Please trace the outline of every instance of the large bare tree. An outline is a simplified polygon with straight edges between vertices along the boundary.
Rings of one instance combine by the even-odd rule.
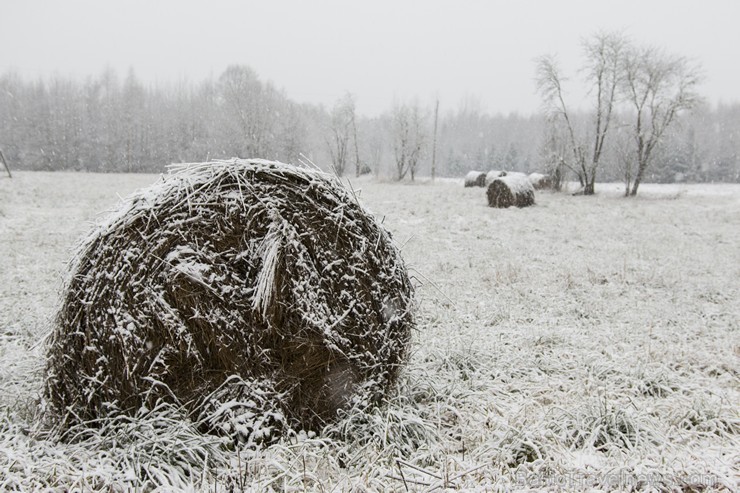
[[[598,33],[583,41],[585,62],[584,71],[585,81],[594,100],[592,127],[585,131],[579,131],[576,127],[571,109],[566,102],[563,84],[567,81],[562,75],[556,59],[550,54],[537,59],[537,85],[551,119],[558,122],[564,126],[569,150],[569,157],[563,156],[563,164],[573,170],[579,178],[585,195],[592,195],[595,191],[595,183],[605,144],[610,128],[617,100],[620,75],[619,69],[622,53],[626,45],[625,37],[617,33]],[[593,139],[592,145],[587,143],[589,139]]]
[[[632,120],[630,130],[634,143],[634,161],[630,161],[625,168],[625,196],[635,196],[648,168],[653,160],[655,149],[666,134],[666,130],[674,123],[680,112],[693,108],[701,100],[695,88],[700,80],[701,73],[699,67],[691,64],[687,58],[668,54],[662,50],[650,47],[628,49],[623,58],[623,89],[632,111]]]

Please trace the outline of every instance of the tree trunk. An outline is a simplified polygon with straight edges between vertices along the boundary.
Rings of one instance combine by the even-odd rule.
[[[361,167],[359,153],[357,138],[357,131],[354,112],[352,115],[352,123],[353,135],[355,155],[355,159],[356,177],[359,177],[361,173]]]
[[[433,139],[432,154],[431,175],[431,179],[433,183],[436,173],[436,145],[437,137],[438,119],[439,99],[437,99],[435,104],[434,121]]]
[[[578,172],[577,174],[581,187],[585,188],[588,182],[587,178],[586,178],[582,172]]]
[[[554,170],[552,188],[559,193],[562,189],[563,175],[563,169],[562,158]]]
[[[624,197],[628,197],[630,193],[630,189],[632,182],[632,166],[631,161],[626,161],[625,168],[624,180],[625,188]]]
[[[13,178],[12,177],[11,171],[3,153],[1,149],[0,152],[0,160],[4,166],[6,170],[9,177],[9,178]]]
[[[637,174],[633,183],[632,188],[629,195],[633,197],[637,195],[638,188],[644,176],[647,166],[647,162],[640,162]]]
[[[397,181],[402,181],[406,173],[407,169],[406,170],[405,160],[400,161],[402,162],[398,162],[396,163],[397,169]]]
[[[632,197],[636,196],[638,189],[639,186],[641,182],[641,173],[638,173],[638,175],[635,179],[633,183],[632,187],[630,191],[630,196]]]

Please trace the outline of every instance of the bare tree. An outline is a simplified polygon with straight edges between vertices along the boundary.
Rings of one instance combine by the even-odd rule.
[[[327,143],[329,150],[333,168],[337,176],[343,176],[348,162],[350,140],[355,129],[355,106],[353,98],[350,94],[346,94],[345,96],[336,102],[331,113],[329,133],[330,135],[327,139]]]
[[[271,150],[269,140],[273,132],[272,126],[273,120],[271,111],[273,106],[274,90],[269,84],[263,84],[254,70],[247,66],[233,65],[228,67],[220,77],[218,83],[218,91],[221,109],[225,118],[226,128],[231,130],[234,134],[226,136],[228,143],[237,148],[227,150],[243,157],[269,157]]]
[[[365,133],[366,137],[365,142],[365,148],[367,159],[367,164],[375,177],[381,176],[381,169],[386,146],[388,145],[386,128],[388,127],[386,120],[388,115],[384,115],[373,119],[365,120]]]
[[[556,59],[552,56],[543,56],[537,60],[537,86],[552,120],[559,121],[565,126],[570,159],[563,159],[563,164],[575,172],[583,188],[584,195],[592,195],[595,191],[595,182],[618,95],[619,64],[626,42],[622,35],[615,33],[599,33],[584,41],[585,71],[586,82],[595,98],[594,102],[593,127],[588,133],[577,132],[570,109],[566,103],[564,94],[563,83],[567,81],[561,74]],[[590,146],[586,145],[590,135],[594,143]]]
[[[277,122],[277,126],[278,130],[277,149],[281,160],[288,162],[294,162],[299,159],[301,152],[306,148],[306,125],[301,115],[299,106],[291,101],[286,100],[282,102],[280,116]]]
[[[128,74],[124,81],[121,96],[121,114],[122,146],[123,154],[121,158],[126,172],[140,172],[142,165],[142,154],[143,140],[147,134],[143,119],[143,112],[146,102],[146,94],[145,90],[136,77],[133,69],[129,69]]]
[[[356,119],[356,116],[353,105],[352,118],[352,125],[353,137],[355,156],[355,176],[358,177],[363,174],[366,167],[361,161],[360,157],[358,139],[358,135]]]
[[[630,132],[629,126],[625,124],[621,124],[616,127],[612,140],[610,138],[610,155],[616,167],[616,171],[624,180],[626,190],[629,190],[631,181],[634,176],[634,152],[632,148],[632,138]]]
[[[426,137],[424,130],[424,118],[418,103],[395,105],[392,116],[392,138],[396,164],[397,180],[402,180],[408,172],[413,182],[422,154]]]
[[[656,48],[631,48],[623,58],[623,88],[625,96],[633,111],[634,120],[630,127],[635,147],[635,166],[630,163],[625,168],[625,196],[635,196],[648,168],[652,161],[656,147],[664,136],[666,131],[674,122],[680,112],[693,108],[701,100],[695,89],[700,80],[700,69],[685,58],[668,54]]]

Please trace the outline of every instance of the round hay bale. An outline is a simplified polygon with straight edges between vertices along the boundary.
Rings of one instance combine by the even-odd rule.
[[[478,171],[469,171],[465,177],[464,184],[465,187],[486,187],[486,173]]]
[[[48,349],[45,395],[65,427],[120,413],[132,414],[164,402],[180,405],[206,428],[249,439],[274,437],[284,427],[316,429],[335,419],[340,408],[377,404],[392,389],[404,360],[412,326],[412,286],[403,261],[389,234],[338,181],[318,171],[260,160],[230,160],[175,167],[158,183],[133,195],[87,238],[75,257]]]
[[[552,179],[548,176],[540,173],[531,173],[528,177],[533,186],[535,190],[542,190],[551,187]]]
[[[534,205],[534,188],[526,175],[520,174],[510,173],[506,176],[500,177],[494,180],[488,187],[487,192],[488,204],[490,207],[503,208],[507,208],[511,206],[524,207]]]

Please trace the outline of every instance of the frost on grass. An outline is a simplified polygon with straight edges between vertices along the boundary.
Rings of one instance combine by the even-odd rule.
[[[65,442],[59,442],[56,437],[49,437],[32,424],[0,417],[0,491],[151,491],[158,488],[169,491],[184,491],[204,488],[216,478],[211,471],[229,464],[223,445],[216,438],[199,433],[177,408],[162,403],[158,408],[131,416],[121,415],[100,420],[96,428],[74,426],[68,429]]]
[[[317,171],[272,162],[232,160],[181,166],[154,186],[133,195],[89,236],[77,254],[49,346],[46,392],[51,409],[62,420],[62,427],[75,426],[122,413],[129,415],[155,408],[161,401],[184,407],[201,427],[252,443],[274,440],[288,427],[317,429],[336,419],[338,410],[359,404],[376,405],[392,388],[405,357],[412,321],[411,308],[412,288],[403,262],[389,235],[341,184]]]
[[[50,441],[38,427],[32,404],[41,391],[40,353],[32,328],[39,324],[36,309],[51,313],[51,299],[35,295],[56,278],[52,267],[61,265],[73,236],[84,233],[78,210],[66,205],[89,199],[92,212],[104,208],[103,193],[78,185],[81,175],[111,196],[144,183],[139,176],[20,173],[0,225],[8,242],[0,242],[0,253],[11,261],[1,264],[0,303],[0,490],[219,491],[563,491],[725,492],[738,490],[740,396],[737,331],[740,318],[737,246],[740,242],[740,186],[686,186],[678,199],[672,186],[646,185],[646,196],[625,202],[617,185],[599,186],[602,192],[586,201],[559,194],[538,195],[539,206],[516,214],[498,214],[481,202],[479,193],[464,193],[459,180],[436,179],[435,185],[408,187],[362,180],[362,199],[385,218],[384,225],[400,240],[412,274],[424,280],[417,288],[418,322],[409,345],[408,363],[399,375],[395,391],[383,398],[385,405],[368,410],[354,404],[343,410],[337,421],[315,433],[288,431],[269,448],[227,443],[201,431],[180,407],[120,417],[96,429],[73,427],[77,441]],[[176,253],[184,273],[209,280],[203,262],[184,249]],[[250,399],[222,399],[213,412],[249,417]],[[399,313],[392,303],[381,303],[388,320]],[[23,288],[8,294],[16,278]],[[232,383],[249,388],[249,378]]]

